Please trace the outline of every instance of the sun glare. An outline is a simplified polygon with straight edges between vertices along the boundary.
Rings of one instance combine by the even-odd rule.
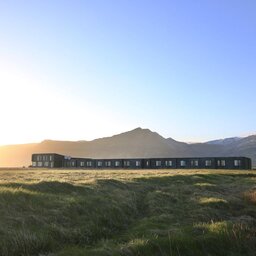
[[[49,84],[45,85],[43,81],[34,76],[27,71],[10,65],[6,65],[2,62],[0,65],[0,83],[1,87],[0,102],[1,115],[4,122],[1,126],[0,141],[0,145],[38,142],[45,139],[74,140],[91,139],[104,135],[110,135],[114,132],[118,132],[124,130],[124,123],[120,124],[119,120],[113,114],[86,100],[80,101],[71,95],[66,95],[65,92],[59,91]]]

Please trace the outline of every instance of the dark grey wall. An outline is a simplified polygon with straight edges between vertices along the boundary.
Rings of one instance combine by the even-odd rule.
[[[95,168],[100,169],[119,169],[123,168],[128,169],[171,169],[175,168],[182,169],[223,169],[251,169],[251,159],[244,157],[215,157],[193,158],[156,158],[138,159],[134,158],[130,159],[101,159],[79,158],[67,158],[62,155],[51,153],[45,154],[33,154],[32,159],[33,167],[40,167],[57,168],[61,167],[68,168],[80,168],[91,169]],[[235,163],[240,163],[236,167]]]

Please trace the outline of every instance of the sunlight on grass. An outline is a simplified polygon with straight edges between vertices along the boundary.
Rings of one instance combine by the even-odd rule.
[[[225,175],[227,172],[227,170],[208,170],[200,169],[188,170],[190,169],[182,170],[177,169],[173,170],[172,169],[166,170],[167,169],[156,170],[83,170],[77,169],[79,170],[53,169],[45,170],[39,169],[26,169],[8,170],[0,169],[0,184],[9,183],[13,181],[17,183],[18,182],[24,182],[29,183],[45,181],[52,181],[67,182],[72,184],[76,183],[83,184],[87,183],[91,183],[99,179],[109,179],[128,180],[132,180],[138,178],[167,177],[180,175],[185,176],[193,175],[193,179],[203,182],[202,180],[209,174],[221,175]],[[250,175],[252,171],[228,170],[229,175],[236,175],[242,173],[245,175]]]
[[[256,251],[255,238],[255,224],[256,208],[250,203],[255,201],[255,183],[251,178],[256,177],[256,172],[252,171],[224,170],[62,170],[0,170],[0,255],[14,256],[19,255],[27,256],[32,255],[71,256],[89,255],[98,256],[109,255],[114,256],[153,255],[219,255],[244,255],[251,256]]]
[[[30,191],[32,190],[25,189],[21,187],[16,188],[4,186],[2,188],[0,185],[0,194],[14,194],[12,195],[16,194],[20,194],[35,195],[40,195],[41,193],[34,191]]]
[[[213,184],[204,182],[206,183],[201,182],[203,183],[197,183],[193,184],[196,186],[203,187],[213,187],[217,185]]]
[[[202,204],[218,203],[227,203],[227,200],[221,198],[209,197],[203,197],[199,199],[199,203]]]
[[[228,225],[227,221],[223,221],[221,222],[202,223],[196,224],[195,223],[194,228],[200,228],[205,230],[205,232],[220,233],[226,232],[228,229]]]

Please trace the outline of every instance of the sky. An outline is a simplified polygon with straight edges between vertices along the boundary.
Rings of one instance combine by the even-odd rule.
[[[196,142],[228,137],[256,134],[256,14],[256,0],[157,0],[71,0],[32,0],[0,1],[0,145],[39,142],[45,139],[64,140],[90,140],[131,130],[137,127],[148,128],[166,137],[171,137],[180,141]]]

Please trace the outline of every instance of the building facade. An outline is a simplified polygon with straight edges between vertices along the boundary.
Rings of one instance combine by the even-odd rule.
[[[43,153],[39,154],[32,154],[32,167],[41,168],[70,168],[93,169],[251,169],[251,159],[246,157],[214,157],[192,158],[147,158],[106,159],[78,158],[71,157],[53,153]]]
[[[45,153],[41,154],[32,154],[32,167],[37,167],[54,168],[58,168],[63,167],[64,161],[63,163],[64,157],[65,156],[54,153]]]

